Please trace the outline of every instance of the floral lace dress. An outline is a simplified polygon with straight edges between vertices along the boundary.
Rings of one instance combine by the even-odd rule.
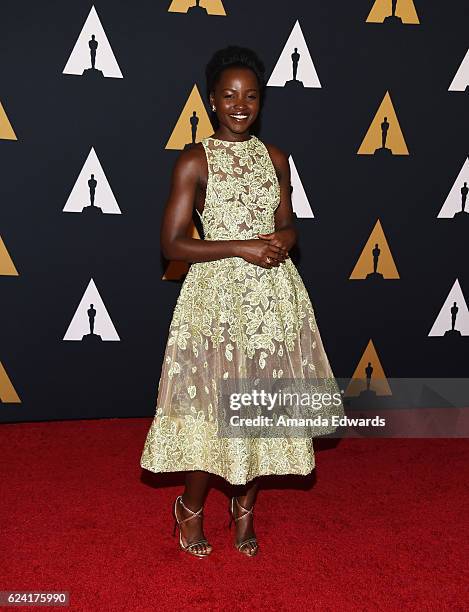
[[[220,476],[233,484],[244,484],[258,475],[279,474],[309,474],[316,465],[311,437],[220,437],[217,415],[217,391],[220,380],[241,378],[301,379],[311,377],[333,377],[317,326],[311,301],[297,269],[289,257],[279,266],[268,269],[246,262],[242,257],[231,257],[213,261],[192,263],[182,285],[172,318],[159,381],[155,415],[145,441],[140,463],[142,467],[153,472],[203,470]],[[257,234],[275,232],[274,213],[280,201],[280,187],[269,153],[261,140],[252,135],[249,140],[240,142],[224,141],[210,137],[202,140],[208,163],[208,179],[204,209],[201,218],[205,240],[234,240],[257,238]]]

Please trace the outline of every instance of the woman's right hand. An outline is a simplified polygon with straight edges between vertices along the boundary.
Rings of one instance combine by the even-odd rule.
[[[238,256],[243,258],[247,262],[269,269],[275,266],[276,267],[285,261],[285,259],[289,257],[288,252],[276,246],[271,245],[268,240],[256,239],[240,240],[237,248]]]

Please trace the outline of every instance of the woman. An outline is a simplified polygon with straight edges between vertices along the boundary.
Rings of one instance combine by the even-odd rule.
[[[174,167],[170,192],[161,227],[161,244],[164,256],[169,260],[191,262],[174,310],[158,388],[157,410],[146,439],[140,466],[154,472],[185,471],[185,490],[174,503],[175,531],[178,524],[180,548],[198,557],[208,556],[213,550],[203,533],[203,510],[210,474],[217,474],[242,489],[230,501],[229,510],[236,529],[235,544],[238,550],[249,557],[255,555],[259,548],[253,525],[253,510],[261,474],[309,474],[315,465],[312,441],[310,437],[220,437],[216,393],[222,379],[282,378],[333,377],[318,331],[310,299],[297,270],[288,254],[296,240],[290,194],[290,176],[288,158],[277,146],[265,144],[249,132],[259,114],[265,85],[263,64],[254,52],[248,49],[231,46],[216,52],[206,69],[208,99],[218,121],[218,127],[213,135],[181,153]],[[204,240],[188,238],[187,233],[194,206],[200,215],[204,232]]]

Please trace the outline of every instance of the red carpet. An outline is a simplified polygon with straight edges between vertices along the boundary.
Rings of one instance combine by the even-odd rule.
[[[469,606],[468,538],[469,528],[469,440],[444,440],[353,439],[317,441],[317,475],[308,478],[266,477],[254,514],[261,550],[257,558],[247,559],[233,548],[228,522],[226,487],[216,476],[206,506],[206,533],[215,549],[210,558],[198,559],[179,551],[172,533],[171,505],[180,487],[181,475],[153,475],[139,468],[140,453],[151,418],[7,424],[1,426],[2,533],[3,557],[0,590],[69,590],[72,609],[88,611],[193,610],[343,610],[467,610]]]

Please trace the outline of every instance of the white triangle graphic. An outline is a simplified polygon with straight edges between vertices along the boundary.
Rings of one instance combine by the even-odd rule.
[[[95,311],[93,335],[94,334],[100,337],[95,340],[120,341],[119,337],[93,280],[91,279],[77,308],[63,339],[67,340],[82,341],[84,336],[90,336],[90,318],[88,313],[92,303]]]
[[[123,78],[122,74],[104,30],[94,6],[93,5],[63,71],[64,74],[82,75],[84,71],[91,68],[91,59],[89,42],[93,35],[98,45],[96,51],[96,62],[95,66],[96,70],[101,71],[105,77],[119,78]]]
[[[468,49],[463,60],[456,73],[448,89],[450,91],[464,91],[469,84],[469,49]]]
[[[299,55],[296,80],[302,82],[305,87],[311,87],[322,88],[309,51],[298,20],[297,20],[282,51],[275,67],[267,83],[268,86],[284,87],[288,81],[292,81],[293,77],[293,66],[292,55],[296,48]]]
[[[448,331],[452,329],[452,319],[451,310],[455,301],[458,309],[455,322],[455,330],[459,331],[462,336],[469,336],[469,310],[459,283],[458,279],[456,279],[428,335],[431,336],[443,336]]]
[[[116,200],[114,195],[93,147],[92,147],[71,192],[63,209],[64,212],[82,212],[84,208],[91,205],[91,194],[89,181],[95,181],[95,192],[94,205],[102,210],[103,213],[114,214],[122,214]]]
[[[314,218],[314,216],[301,180],[293,159],[290,154],[288,161],[289,161],[291,179],[290,180],[292,188],[292,208],[298,218]]]
[[[462,196],[461,189],[465,189],[464,183],[467,183],[466,187],[469,187],[469,159],[466,159],[449,193],[437,217],[438,218],[453,218],[456,213],[462,211]],[[464,210],[469,214],[469,198],[467,196]]]

